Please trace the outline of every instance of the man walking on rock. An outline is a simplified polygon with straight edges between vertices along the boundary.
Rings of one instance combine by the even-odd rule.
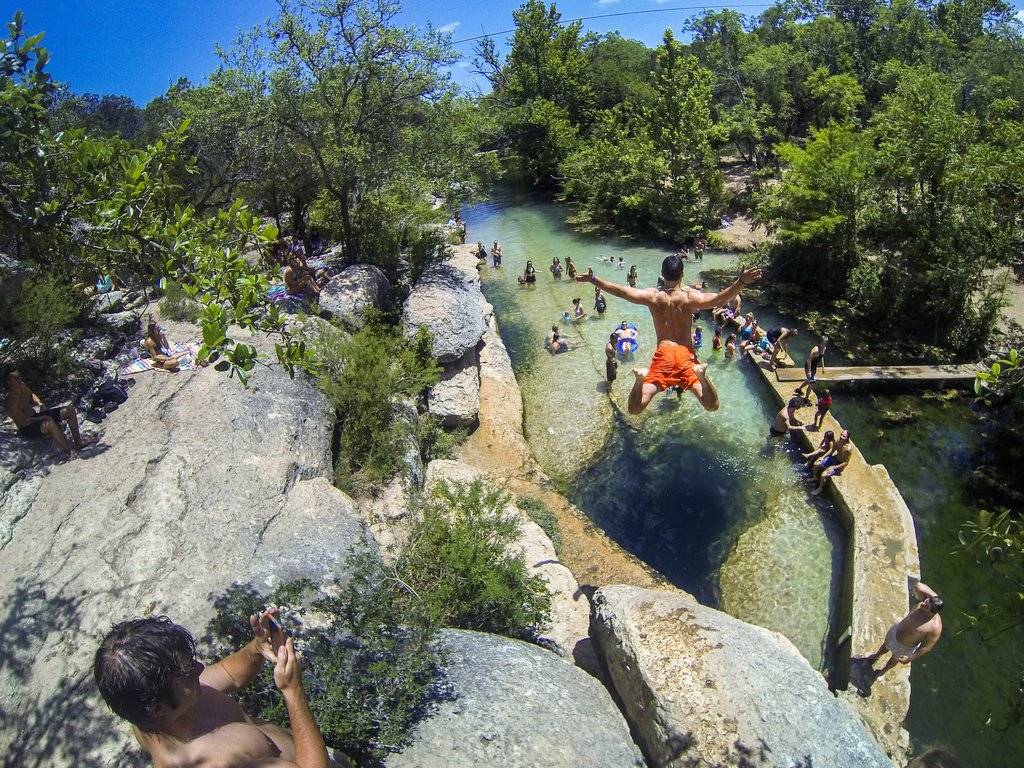
[[[877,674],[882,675],[898,663],[908,664],[930,652],[938,641],[942,631],[942,623],[940,614],[945,604],[939,595],[925,584],[917,581],[912,589],[920,602],[902,619],[890,627],[882,644],[877,652],[865,658],[873,665],[887,650],[892,656]]]

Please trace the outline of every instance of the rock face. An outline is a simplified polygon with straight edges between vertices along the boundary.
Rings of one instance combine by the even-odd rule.
[[[433,354],[441,363],[450,363],[460,359],[480,341],[485,329],[485,316],[478,287],[457,267],[445,261],[428,269],[414,287],[404,305],[403,320],[406,335],[411,336],[422,326],[427,328],[433,338]]]
[[[509,548],[510,553],[523,555],[529,571],[543,578],[551,594],[550,625],[541,631],[539,639],[570,660],[575,660],[590,669],[589,603],[572,574],[559,560],[551,541],[541,528],[512,504],[506,512],[519,518],[521,533],[518,541]],[[483,476],[477,470],[459,461],[434,460],[427,466],[425,488],[439,481],[470,483]]]
[[[383,309],[391,291],[391,285],[384,273],[376,266],[365,264],[357,264],[347,268],[329,280],[323,288],[319,301],[320,307],[349,326],[360,329],[365,321],[364,314],[367,309]]]
[[[124,296],[123,292],[117,290],[113,290],[103,294],[99,294],[95,296],[93,300],[95,311],[99,313],[114,313],[120,310],[122,307]]]
[[[477,350],[473,348],[457,361],[446,366],[440,381],[431,388],[428,398],[428,410],[439,419],[443,426],[450,428],[464,428],[473,426],[477,420],[480,402],[480,381]]]
[[[193,372],[140,374],[126,404],[106,418],[100,440],[78,459],[58,464],[50,441],[17,439],[9,422],[0,429],[0,618],[8,644],[0,669],[0,749],[10,766],[107,766],[129,741],[128,730],[115,722],[94,693],[89,663],[100,638],[118,620],[154,612],[165,613],[200,635],[213,614],[212,599],[234,582],[249,583],[260,589],[297,576],[320,577],[344,573],[347,550],[363,540],[364,530],[350,499],[330,485],[332,414],[323,396],[307,380],[291,379],[277,367],[257,372],[247,390],[211,367]],[[168,327],[171,338],[186,338],[185,331]]]
[[[821,768],[887,768],[891,765],[847,704],[835,698],[790,642],[778,634],[748,624],[700,604],[687,595],[611,585],[594,594],[592,630],[598,652],[607,665],[614,687],[650,763],[660,766],[795,766]]]
[[[385,760],[388,768],[639,768],[644,765],[640,751],[632,741],[624,719],[602,685],[583,671],[562,662],[550,652],[520,641],[474,632],[447,630],[440,633],[441,646],[448,652],[447,674],[455,699],[443,702],[436,713],[419,723],[413,733],[413,743]]]

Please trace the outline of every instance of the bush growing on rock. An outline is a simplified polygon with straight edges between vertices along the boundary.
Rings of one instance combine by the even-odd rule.
[[[520,526],[515,516],[508,513],[511,498],[501,490],[487,488],[479,479],[470,484],[437,483],[421,498],[418,518],[409,537],[409,542],[399,554],[395,571],[412,590],[402,600],[411,603],[413,591],[422,600],[433,621],[440,625],[529,638],[547,623],[551,600],[543,579],[529,575],[522,555],[510,555],[507,548],[519,538]]]
[[[516,506],[541,528],[551,541],[557,554],[561,551],[561,532],[557,518],[545,502],[531,497],[521,496],[516,499]]]
[[[316,343],[321,369],[320,385],[336,410],[339,422],[339,450],[335,467],[335,484],[344,489],[363,482],[376,484],[387,480],[401,469],[410,426],[396,416],[394,404],[397,399],[417,396],[440,379],[441,369],[432,357],[430,338],[424,329],[411,338],[404,338],[400,328],[387,324],[380,315],[370,315],[364,328],[350,336],[329,327],[321,328]]]
[[[247,616],[269,604],[282,606],[281,620],[304,654],[303,680],[314,716],[328,745],[355,757],[361,765],[380,765],[384,756],[406,744],[413,725],[448,693],[441,669],[443,656],[433,641],[434,628],[422,603],[397,599],[404,588],[375,554],[361,553],[354,556],[354,572],[348,583],[327,585],[318,591],[310,581],[300,580],[283,584],[265,598],[249,587],[233,586],[214,602],[218,612],[208,627],[203,650],[215,659],[235,650],[252,638]],[[283,701],[274,684],[272,665],[267,664],[251,684],[237,695],[248,715],[288,727],[288,720]]]
[[[64,379],[74,366],[64,328],[84,315],[85,307],[84,297],[70,289],[67,280],[49,275],[36,275],[27,279],[24,289],[9,297],[0,297],[0,337],[8,341],[0,350],[0,365],[19,365],[25,369],[21,373],[41,379]]]
[[[164,295],[159,304],[160,316],[165,319],[179,321],[197,322],[202,312],[202,307],[187,294],[179,283],[169,280],[164,291]]]

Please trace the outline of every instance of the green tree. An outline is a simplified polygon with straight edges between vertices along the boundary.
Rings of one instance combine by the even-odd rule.
[[[870,136],[851,125],[833,123],[822,129],[813,129],[805,145],[782,144],[776,149],[784,167],[779,184],[765,189],[757,200],[756,219],[777,235],[777,243],[771,251],[772,262],[779,275],[817,289],[826,296],[839,296],[845,288],[850,274],[861,258],[860,235],[873,202],[874,182],[872,177],[873,149]]]

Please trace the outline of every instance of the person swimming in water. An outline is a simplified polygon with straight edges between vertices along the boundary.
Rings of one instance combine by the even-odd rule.
[[[657,394],[675,385],[690,390],[707,411],[716,411],[720,405],[717,391],[707,375],[705,366],[699,363],[694,352],[691,331],[693,312],[724,304],[743,288],[761,278],[760,268],[744,269],[731,286],[716,294],[709,294],[693,289],[682,282],[684,267],[682,260],[674,255],[665,258],[662,264],[662,274],[666,287],[640,289],[619,285],[595,276],[592,270],[576,279],[594,284],[611,294],[648,308],[652,316],[658,343],[649,368],[634,368],[635,381],[629,397],[628,410],[631,414],[640,414]]]

